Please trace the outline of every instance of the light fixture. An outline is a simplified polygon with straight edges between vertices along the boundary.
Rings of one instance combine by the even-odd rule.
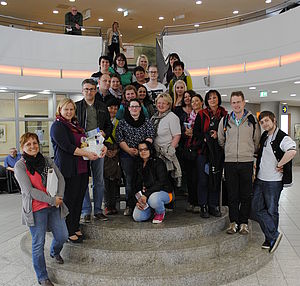
[[[194,27],[197,28],[201,26],[199,24],[195,24]]]
[[[202,1],[196,1],[197,6],[198,5],[202,4]]]
[[[105,20],[103,18],[99,18],[98,20],[99,22],[103,22]]]
[[[123,16],[126,17],[130,14],[129,13],[128,10],[124,10],[126,11],[123,11]]]
[[[250,101],[247,99],[244,101],[247,103]]]
[[[278,91],[276,90],[272,90],[271,93],[274,94],[278,93]]]
[[[265,4],[266,3],[268,4],[272,2],[272,0],[265,0]]]
[[[300,81],[295,81],[294,84],[300,84]]]
[[[7,4],[7,2],[5,1],[1,1],[1,5],[4,6],[8,5]]]
[[[221,94],[221,97],[227,97],[227,94]]]
[[[282,102],[282,105],[286,105],[287,103],[286,102]]]
[[[37,22],[38,25],[43,25],[43,22]]]
[[[57,10],[53,10],[53,14],[58,14],[60,12]]]
[[[69,0],[69,2],[75,2],[75,0]]]
[[[251,86],[250,88],[249,86],[249,90],[256,90],[256,87],[255,86]]]
[[[118,8],[117,11],[119,12],[123,12],[125,10],[122,8]]]
[[[28,99],[34,97],[38,96],[36,95],[38,94],[27,94],[18,98],[21,99]]]
[[[233,11],[233,14],[238,14],[239,12],[240,11],[237,10]]]
[[[7,88],[5,87],[0,87],[0,90],[7,90]]]
[[[291,97],[296,97],[296,94],[290,94]]]
[[[2,93],[6,92],[6,90],[0,89],[0,93]]]
[[[165,17],[161,16],[157,19],[162,20],[164,20],[164,18]]]
[[[44,90],[37,93],[41,94],[50,94],[50,90]]]
[[[82,27],[81,30],[81,31],[85,31],[86,29]]]
[[[144,27],[142,25],[138,25],[138,29],[142,29]]]

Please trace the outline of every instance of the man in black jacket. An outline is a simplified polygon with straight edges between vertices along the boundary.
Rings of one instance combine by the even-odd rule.
[[[262,111],[259,116],[259,122],[264,131],[261,137],[259,147],[256,169],[256,179],[254,185],[254,196],[252,202],[252,209],[254,217],[258,221],[265,236],[265,241],[262,246],[263,249],[269,249],[270,253],[274,252],[278,246],[283,234],[278,231],[279,215],[278,206],[280,195],[284,185],[292,184],[292,159],[296,154],[296,144],[291,138],[276,126],[276,122],[275,115],[269,111]]]
[[[84,128],[86,132],[92,130],[99,128],[102,134],[106,139],[110,137],[113,127],[111,122],[109,113],[105,105],[100,100],[95,100],[96,90],[96,82],[92,79],[87,79],[82,82],[82,93],[85,98],[76,103],[76,113],[80,126]],[[94,210],[94,218],[102,220],[107,220],[107,218],[103,215],[101,207],[105,188],[103,174],[104,158],[100,158],[90,163],[93,179],[93,188]],[[83,204],[82,212],[85,222],[90,222],[92,209],[90,199],[89,192],[87,189]]]
[[[76,6],[72,6],[70,12],[66,13],[65,18],[65,23],[66,27],[65,34],[78,35],[82,35],[81,27],[83,24],[83,17],[81,13],[79,12],[78,11]]]

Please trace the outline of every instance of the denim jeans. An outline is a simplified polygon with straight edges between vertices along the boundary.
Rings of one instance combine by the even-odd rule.
[[[52,231],[53,235],[52,243],[50,249],[50,255],[54,256],[59,254],[68,238],[68,231],[66,225],[65,220],[60,217],[60,209],[55,207],[50,207],[38,211],[33,213],[34,219],[34,226],[29,226],[32,238],[32,253],[33,265],[39,282],[43,281],[48,279],[48,274],[46,268],[44,253],[45,236],[48,228]]]
[[[105,186],[103,173],[104,167],[104,158],[100,158],[90,163],[91,167],[93,183],[93,192],[94,210],[94,214],[102,213],[102,203],[104,194]],[[92,207],[88,187],[84,198],[82,209],[82,214],[85,215],[90,215],[92,212]]]
[[[124,157],[121,156],[120,159],[121,166],[124,174],[125,180],[126,204],[131,208],[134,208],[135,202],[135,198],[133,192],[133,186],[132,188],[133,181],[136,171],[136,159],[130,156]]]
[[[165,212],[165,207],[164,205],[169,203],[170,202],[170,198],[168,193],[164,191],[160,191],[151,194],[147,201],[150,207],[149,207],[145,210],[139,210],[137,206],[134,209],[133,215],[133,219],[138,222],[145,221],[149,219],[151,215],[151,210],[154,209],[156,214],[161,214]]]
[[[279,201],[281,192],[283,188],[282,181],[264,181],[257,179],[254,184],[254,194],[252,202],[252,211],[254,218],[258,221],[267,241],[270,242],[277,239],[279,233],[278,230],[279,219],[278,206]]]

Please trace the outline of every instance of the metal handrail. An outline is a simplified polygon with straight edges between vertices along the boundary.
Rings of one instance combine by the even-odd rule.
[[[284,2],[270,7],[266,9],[263,9],[238,15],[220,19],[192,23],[188,24],[184,24],[165,26],[162,30],[159,36],[161,37],[165,35],[174,34],[180,32],[184,32],[193,31],[198,32],[198,31],[206,28],[211,29],[223,27],[237,23],[239,24],[242,22],[246,23],[249,20],[265,17],[277,12],[285,8],[290,4],[295,3],[299,3],[300,1],[285,0]],[[212,24],[214,25],[207,27],[200,27],[202,26],[209,25]],[[199,25],[199,27],[194,27],[195,24]]]

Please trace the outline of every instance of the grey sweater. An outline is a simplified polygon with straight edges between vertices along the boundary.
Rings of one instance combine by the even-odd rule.
[[[34,226],[34,220],[32,208],[32,200],[34,199],[39,201],[48,203],[51,206],[55,206],[55,197],[52,197],[44,192],[33,187],[29,178],[26,172],[26,166],[24,160],[20,159],[16,164],[14,170],[15,168],[15,176],[19,184],[21,189],[22,199],[22,224],[29,226]],[[53,168],[57,176],[58,180],[58,187],[57,196],[63,197],[65,189],[65,182],[63,177],[61,173],[57,167],[51,159],[46,158],[46,162],[49,168]],[[68,209],[64,203],[60,208],[62,218],[66,217],[68,213]]]

